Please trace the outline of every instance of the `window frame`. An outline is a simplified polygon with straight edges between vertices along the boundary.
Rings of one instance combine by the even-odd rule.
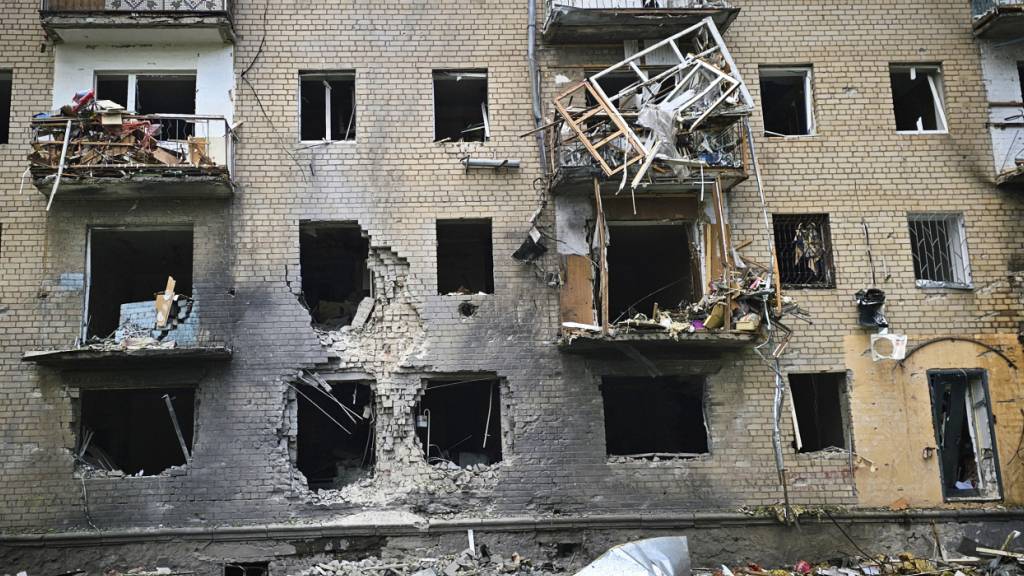
[[[0,126],[0,146],[11,144],[10,134],[12,125],[13,115],[12,111],[14,103],[14,68],[0,68],[0,79],[5,79],[8,86],[6,97],[8,104],[6,112],[7,126]]]
[[[1003,482],[998,447],[998,439],[995,428],[996,420],[993,409],[988,370],[978,368],[928,369],[926,373],[934,437],[936,444],[935,450],[938,460],[940,487],[944,502],[967,502],[1002,501],[1005,496],[1005,487]],[[993,478],[983,478],[978,457],[982,449],[978,447],[976,438],[972,437],[976,463],[979,472],[978,479],[994,483],[994,495],[985,495],[979,486],[977,495],[956,496],[948,494],[944,468],[941,461],[942,453],[939,423],[936,418],[939,412],[936,406],[936,384],[932,379],[951,374],[963,374],[966,378],[966,394],[972,399],[971,407],[978,408],[978,399],[973,396],[972,381],[976,381],[983,397],[986,414],[986,425],[993,461]],[[972,416],[973,410],[967,409],[968,426],[977,427],[976,416]]]
[[[923,289],[945,288],[963,290],[973,290],[973,280],[966,234],[966,224],[964,214],[960,212],[907,212],[908,238],[910,245],[913,271],[916,287]],[[950,264],[954,280],[938,280],[926,278],[918,278],[918,274],[913,262],[920,259],[915,254],[916,246],[911,235],[914,222],[926,222],[929,221],[940,221],[947,227],[946,233],[952,243],[959,244],[959,254],[954,245],[948,245]],[[954,268],[954,263],[959,265]]]
[[[490,69],[486,67],[469,67],[465,68],[431,68],[432,142],[439,145],[454,144],[485,144],[491,141],[492,137],[491,130],[491,76]],[[439,74],[458,74],[460,73],[470,75],[482,74],[485,85],[482,115],[484,136],[481,140],[453,140],[446,138],[438,138],[438,116],[437,83]]]
[[[949,123],[946,113],[944,69],[941,63],[893,63],[889,65],[890,89],[890,100],[893,111],[893,121],[896,122],[896,103],[892,75],[899,72],[907,72],[913,80],[916,75],[924,71],[928,74],[929,85],[932,95],[933,105],[935,109],[937,128],[933,130],[919,128],[914,130],[901,130],[897,127],[896,131],[897,135],[938,135],[949,134]]]
[[[195,79],[198,95],[198,75],[197,70],[140,70],[136,69],[127,71],[123,70],[93,70],[93,91],[98,95],[98,85],[100,77],[127,76],[127,101],[124,108],[128,111],[137,112],[138,81],[139,77],[156,76],[187,76]],[[195,103],[193,115],[198,115],[198,97]]]
[[[825,247],[825,258],[827,269],[827,279],[819,283],[789,283],[782,280],[782,268],[780,266],[779,281],[783,287],[789,289],[805,289],[824,290],[835,289],[837,284],[836,279],[835,252],[832,240],[832,235],[830,214],[826,212],[817,212],[813,213],[771,213],[772,239],[777,259],[780,251],[778,244],[777,231],[777,223],[782,224],[784,220],[821,217],[822,236]]]
[[[850,380],[848,372],[840,371],[820,371],[818,372],[790,372],[786,374],[786,392],[788,396],[794,435],[793,444],[793,449],[796,454],[810,456],[826,453],[829,447],[820,448],[816,450],[805,450],[803,444],[803,434],[800,432],[800,442],[797,442],[797,435],[802,428],[797,416],[796,397],[793,391],[793,376],[801,377],[810,377],[810,386],[818,386],[817,378],[825,377],[830,379],[834,378],[838,387],[837,398],[839,402],[840,422],[844,444],[841,450],[853,452],[852,419],[850,401]]]
[[[300,144],[314,144],[356,142],[358,135],[358,125],[356,121],[358,114],[358,95],[356,90],[357,78],[357,71],[353,69],[344,69],[340,70],[310,70],[298,72],[298,112],[297,119],[298,139]],[[302,83],[308,80],[321,80],[326,83],[324,87],[325,109],[325,138],[316,140],[306,140],[302,138]],[[337,80],[351,80],[353,92],[353,111],[350,118],[350,124],[354,124],[351,137],[347,139],[332,139],[331,116],[331,88],[329,82]]]
[[[804,82],[804,94],[805,112],[807,120],[807,134],[791,134],[770,133],[765,128],[761,131],[766,138],[800,138],[813,137],[818,135],[815,113],[813,84],[814,76],[814,68],[812,64],[804,65],[767,65],[759,66],[758,72],[759,76],[759,88],[763,78],[803,76]],[[763,96],[763,90],[760,91],[761,103],[762,129],[765,123],[764,118],[765,110]]]

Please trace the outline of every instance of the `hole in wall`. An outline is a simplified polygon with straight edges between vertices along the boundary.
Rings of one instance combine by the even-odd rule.
[[[494,293],[491,219],[460,219],[458,220],[437,220],[436,225],[437,257],[437,281],[439,294],[451,294]]]
[[[269,576],[269,562],[231,562],[224,565],[223,576]]]
[[[364,382],[336,382],[330,384],[330,393],[320,387],[302,384],[295,385],[297,408],[296,466],[305,477],[310,490],[336,489],[360,480],[372,472],[375,454],[373,395],[370,385]]]
[[[302,274],[302,291],[305,303],[310,312],[313,325],[326,330],[334,330],[351,324],[361,301],[371,295],[371,280],[367,262],[369,244],[358,225],[351,223],[321,222],[302,222],[300,226],[300,262]]]
[[[451,462],[463,467],[479,464],[489,465],[502,461],[502,425],[500,380],[493,377],[476,377],[468,376],[464,378],[432,379],[427,381],[425,390],[415,410],[416,418],[416,430],[421,446],[426,447],[427,462],[432,464]]]
[[[458,306],[458,310],[461,316],[466,317],[470,317],[474,315],[478,309],[478,306],[468,302],[463,302]]]
[[[845,406],[846,373],[816,373],[814,374],[789,374],[788,378],[802,444],[799,452],[815,452],[831,447],[846,448]]]

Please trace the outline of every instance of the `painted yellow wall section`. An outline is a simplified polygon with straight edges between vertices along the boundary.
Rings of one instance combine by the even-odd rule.
[[[1024,460],[1014,454],[1019,447],[1024,426],[1024,385],[1021,372],[1024,368],[1024,355],[1015,335],[990,335],[968,336],[1002,350],[1019,368],[1011,368],[1003,358],[973,343],[960,341],[946,341],[933,344],[912,355],[902,367],[892,360],[875,362],[871,358],[869,336],[865,334],[844,337],[846,365],[852,372],[850,395],[854,443],[857,454],[874,464],[874,470],[866,464],[857,469],[855,475],[860,504],[867,507],[888,506],[902,498],[912,507],[963,506],[970,504],[948,504],[943,502],[938,455],[934,452],[926,458],[926,448],[936,446],[927,373],[931,369],[983,369],[987,371],[1002,479],[1004,505],[1024,504]],[[908,352],[929,338],[913,338],[908,344]]]

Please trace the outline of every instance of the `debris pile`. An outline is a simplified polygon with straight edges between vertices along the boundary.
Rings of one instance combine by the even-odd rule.
[[[123,170],[127,165],[137,170],[170,167],[210,169],[218,165],[212,158],[211,138],[196,136],[196,121],[178,117],[131,114],[120,105],[108,100],[96,100],[92,89],[76,94],[73,103],[62,107],[57,114],[37,114],[33,119],[33,150],[28,156],[34,178],[49,176],[60,170],[64,176],[105,176],[124,177]]]
[[[410,557],[393,560],[372,557],[357,561],[334,560],[318,563],[300,572],[290,572],[288,576],[471,576],[524,575],[546,576],[566,573],[566,567],[559,566],[552,562],[535,563],[523,558],[517,553],[512,553],[508,558],[489,554],[486,546],[482,545],[475,552],[469,549],[456,556],[446,556],[435,558],[416,558]]]
[[[176,282],[173,277],[169,277],[164,291],[155,294],[155,301],[125,303],[120,306],[119,326],[114,333],[102,338],[94,336],[85,341],[84,349],[107,351],[113,350],[166,349],[175,348],[179,343],[190,344],[195,343],[195,331],[196,317],[192,315],[194,303],[192,298],[174,292]]]
[[[743,135],[739,121],[747,117],[753,108],[752,101],[713,20],[707,17],[702,22],[633,54],[622,61],[591,76],[557,96],[554,101],[557,115],[552,127],[556,136],[559,167],[598,167],[607,178],[621,174],[621,188],[625,186],[628,171],[632,170],[631,189],[664,177],[682,180],[698,175],[703,182],[703,169],[743,168]],[[623,84],[623,88],[614,91],[609,87]]]
[[[907,552],[892,556],[881,555],[871,558],[857,557],[814,564],[802,559],[789,569],[767,569],[753,562],[740,568],[723,566],[716,570],[694,569],[693,576],[901,576],[919,576],[924,575],[947,576],[1012,576],[1024,574],[1024,553],[973,546],[977,556],[969,555],[957,558],[939,559],[924,559]]]

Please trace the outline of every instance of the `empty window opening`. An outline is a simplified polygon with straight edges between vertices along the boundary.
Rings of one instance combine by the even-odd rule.
[[[300,384],[294,387],[296,394],[298,423],[296,465],[306,478],[309,488],[315,490],[340,488],[362,479],[371,472],[375,457],[375,447],[373,395],[370,385],[362,382],[337,382],[329,384],[321,382],[316,385]]]
[[[117,74],[103,73],[96,76],[96,99],[110,100],[140,114],[196,115],[196,77],[194,73],[139,74]],[[194,124],[184,119],[161,119],[160,140],[185,140],[194,134]]]
[[[986,373],[982,370],[935,370],[928,373],[943,492],[946,500],[963,499],[1000,499],[1001,490],[990,403],[988,395]]]
[[[708,434],[704,409],[704,379],[673,377],[604,377],[601,386],[604,410],[607,455],[645,457],[664,455],[696,455],[708,452]]]
[[[0,144],[5,144],[9,143],[10,120],[11,108],[12,82],[12,72],[8,70],[0,70]]]
[[[192,296],[193,232],[189,229],[143,230],[97,228],[90,230],[88,303],[85,320],[85,337],[110,338],[121,325],[130,322],[131,308],[122,305],[137,303],[148,310],[152,308],[155,319],[154,299],[156,294],[164,291],[170,276],[176,281],[174,293]]]
[[[1021,101],[1024,101],[1024,61],[1017,63],[1018,74],[1019,84],[1020,82]]]
[[[416,431],[428,463],[432,464],[450,462],[462,467],[480,464],[489,465],[502,461],[502,426],[500,381],[492,377],[467,377],[459,379],[439,379],[427,381],[425,390],[416,410]]]
[[[948,130],[944,110],[944,92],[941,68],[935,65],[915,66],[899,65],[890,68],[893,99],[897,130],[903,132],[943,132]]]
[[[829,218],[827,214],[811,214],[787,215],[773,214],[774,241],[779,265],[780,279],[784,286],[794,288],[832,288],[836,285],[834,280]]]
[[[156,475],[173,466],[187,463],[186,452],[191,453],[194,427],[195,391],[191,388],[150,388],[152,389],[81,390],[79,398],[80,422],[76,458],[84,465],[97,470],[120,471],[128,475]]]
[[[812,89],[812,69],[808,67],[783,68],[764,67],[759,70],[760,78],[761,100],[765,134],[769,136],[791,136],[812,135],[814,131],[814,123]]]
[[[908,215],[909,228],[914,270],[917,285],[921,287],[969,287],[971,280],[963,217],[961,214],[921,213]]]
[[[846,373],[816,373],[814,374],[789,374],[791,398],[796,417],[796,425],[799,441],[794,443],[800,452],[815,452],[831,448],[847,449],[846,432]]]
[[[451,294],[494,293],[491,219],[480,220],[438,220],[436,224],[438,279],[438,294]]]
[[[224,565],[224,569],[223,576],[269,576],[269,562],[247,562],[245,563],[228,563]]]
[[[331,330],[350,325],[362,300],[371,295],[372,282],[367,264],[369,244],[358,225],[349,223],[304,222],[300,224],[300,259],[303,297],[312,317],[313,324]]]
[[[652,317],[655,304],[662,310],[681,308],[692,302],[700,287],[694,287],[695,278],[699,284],[699,272],[695,271],[689,238],[690,226],[684,223],[658,224],[609,222],[608,267],[609,315],[612,323],[628,319],[639,313]],[[595,281],[596,290],[600,281]]]
[[[355,72],[321,73],[300,73],[300,123],[301,141],[333,141],[354,140],[356,135]]]
[[[435,130],[434,140],[438,142],[447,141],[484,141],[490,138],[487,91],[487,72],[483,70],[462,70],[442,71],[434,70],[433,75]]]

